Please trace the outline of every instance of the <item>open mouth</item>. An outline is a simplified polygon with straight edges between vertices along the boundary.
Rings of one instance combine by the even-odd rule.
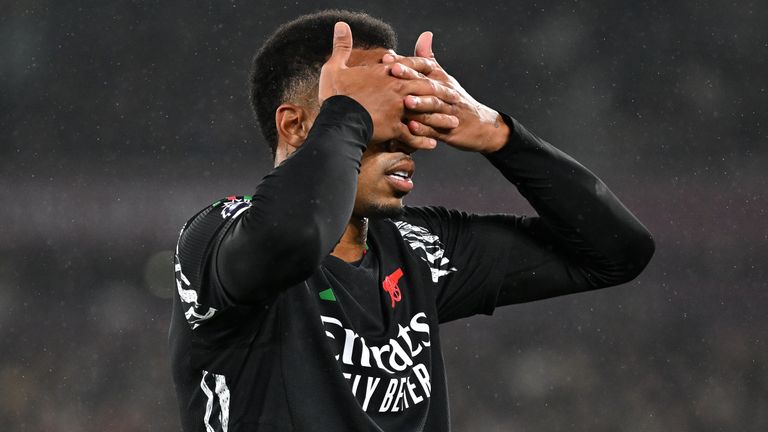
[[[387,174],[387,175],[393,177],[397,179],[405,180],[409,180],[411,179],[411,175],[407,172],[403,171],[398,171]]]
[[[413,161],[409,156],[396,161],[385,173],[388,181],[396,190],[407,193],[413,189],[413,183],[412,178],[415,168]]]

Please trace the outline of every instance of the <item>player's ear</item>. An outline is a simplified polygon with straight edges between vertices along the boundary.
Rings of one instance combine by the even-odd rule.
[[[294,151],[304,143],[314,119],[304,106],[287,103],[283,103],[276,109],[275,119],[279,143],[281,142],[292,148],[290,152]]]

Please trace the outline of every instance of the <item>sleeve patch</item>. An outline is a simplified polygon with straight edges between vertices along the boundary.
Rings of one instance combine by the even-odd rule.
[[[451,267],[449,258],[444,255],[445,251],[444,246],[439,237],[433,234],[423,227],[409,224],[403,221],[394,221],[402,237],[422,260],[428,264],[433,282],[437,283],[440,278],[458,270],[452,266]]]
[[[232,218],[236,218],[246,210],[251,207],[252,204],[250,196],[246,196],[241,198],[235,197],[229,197],[229,202],[224,202],[221,211],[221,215],[222,219]]]

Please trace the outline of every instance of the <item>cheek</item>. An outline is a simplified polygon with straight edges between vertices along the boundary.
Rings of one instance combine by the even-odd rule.
[[[371,199],[375,196],[386,192],[386,184],[382,173],[387,160],[387,153],[383,151],[383,143],[373,143],[368,146],[361,159],[360,172],[358,178],[358,196]]]
[[[360,166],[360,170],[358,178],[358,189],[369,188],[371,183],[375,177],[374,173],[376,172],[376,157],[377,153],[371,150],[375,150],[369,147],[363,155]]]
[[[374,170],[370,169],[365,164],[361,164],[360,175],[359,173],[357,185],[358,190],[358,194],[365,196],[370,195],[374,187],[375,179]]]

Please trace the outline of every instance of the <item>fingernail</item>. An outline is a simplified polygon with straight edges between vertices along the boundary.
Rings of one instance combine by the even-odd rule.
[[[394,56],[393,56],[390,54],[385,54],[382,60],[385,63],[389,63],[394,61]]]
[[[435,147],[437,145],[437,141],[434,139],[430,138],[430,143],[432,147]]]
[[[451,116],[451,124],[454,128],[455,127],[459,125],[459,119],[457,117],[453,116]]]
[[[417,97],[413,96],[409,96],[411,103],[414,107],[418,106],[419,102],[420,104],[420,99]]]
[[[335,24],[334,31],[334,36],[337,37],[341,37],[346,35],[346,27],[343,23],[339,22]]]

